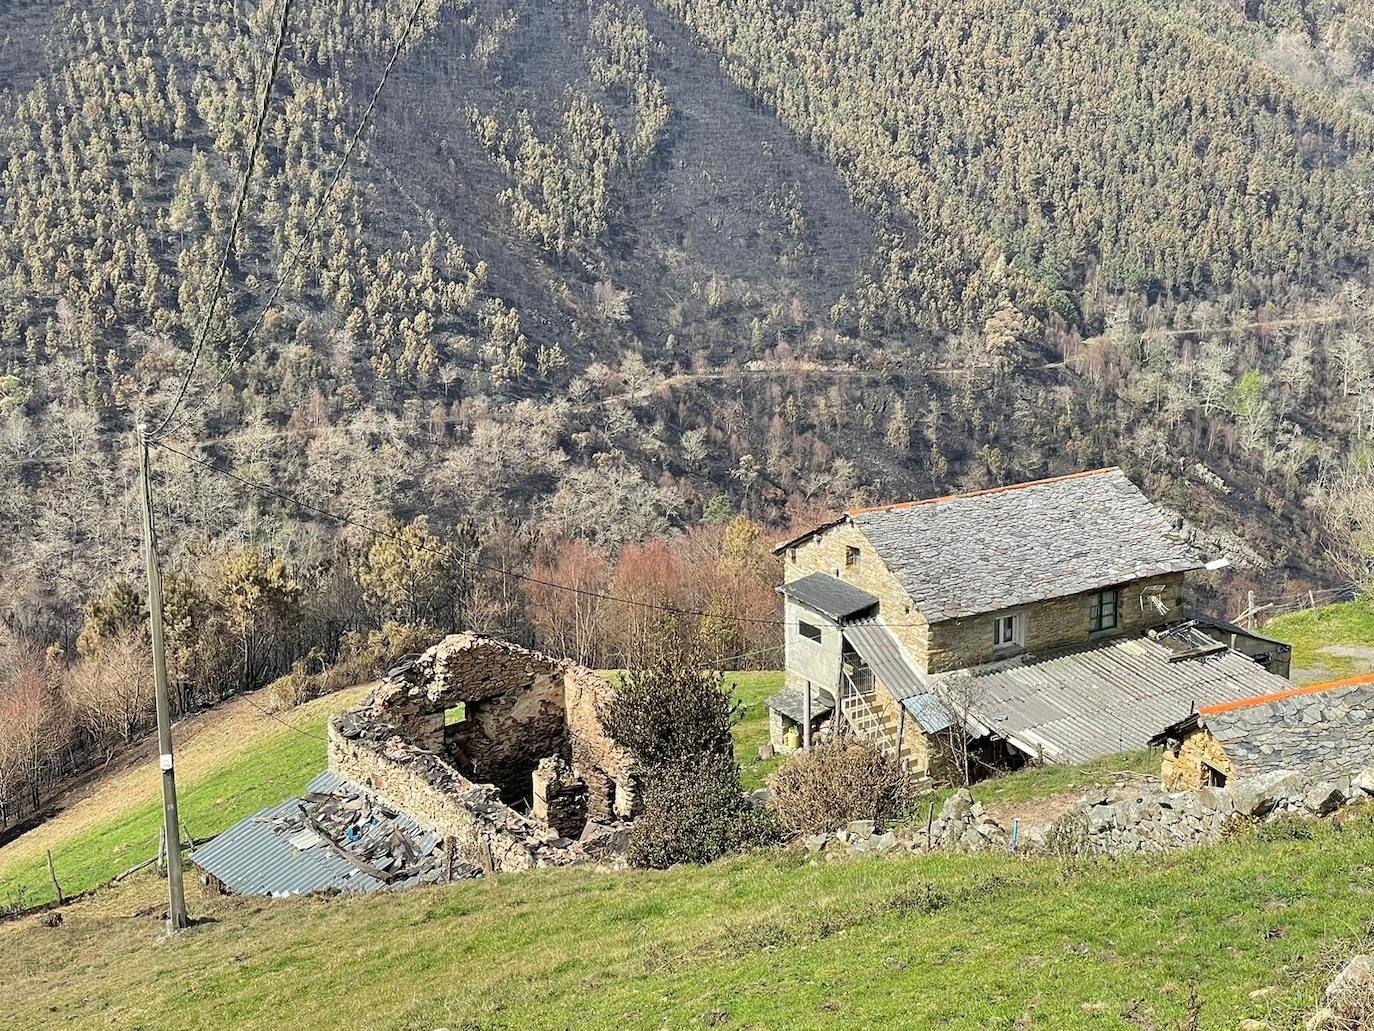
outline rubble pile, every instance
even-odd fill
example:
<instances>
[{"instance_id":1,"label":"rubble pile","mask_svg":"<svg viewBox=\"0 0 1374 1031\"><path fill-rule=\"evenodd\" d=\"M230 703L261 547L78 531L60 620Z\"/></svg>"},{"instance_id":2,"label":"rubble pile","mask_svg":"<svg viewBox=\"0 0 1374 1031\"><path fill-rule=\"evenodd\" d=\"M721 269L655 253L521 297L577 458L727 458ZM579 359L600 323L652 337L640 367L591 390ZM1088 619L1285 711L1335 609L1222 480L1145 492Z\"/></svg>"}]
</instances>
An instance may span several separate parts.
<instances>
[{"instance_id":1,"label":"rubble pile","mask_svg":"<svg viewBox=\"0 0 1374 1031\"><path fill-rule=\"evenodd\" d=\"M313 848L331 848L366 874L389 886L403 882L433 884L482 876L483 871L477 866L456 859L445 850L443 841L436 835L425 833L394 810L345 782L330 792L309 791L297 804L295 813L288 812L256 821L271 825L277 833L289 836L289 842L298 852Z\"/></svg>"}]
</instances>

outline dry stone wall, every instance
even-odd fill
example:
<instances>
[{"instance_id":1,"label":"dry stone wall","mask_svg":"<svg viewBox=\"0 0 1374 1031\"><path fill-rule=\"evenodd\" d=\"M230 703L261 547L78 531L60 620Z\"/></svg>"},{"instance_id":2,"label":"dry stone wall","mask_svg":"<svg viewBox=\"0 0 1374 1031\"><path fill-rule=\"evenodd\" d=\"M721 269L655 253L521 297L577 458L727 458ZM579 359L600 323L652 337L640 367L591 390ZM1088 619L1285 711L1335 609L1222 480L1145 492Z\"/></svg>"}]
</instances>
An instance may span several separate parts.
<instances>
[{"instance_id":1,"label":"dry stone wall","mask_svg":"<svg viewBox=\"0 0 1374 1031\"><path fill-rule=\"evenodd\" d=\"M1126 786L1083 797L1052 824L1009 827L995 819L963 788L948 799L929 824L890 831L866 822L851 823L829 834L812 835L802 840L805 848L832 856L903 851L1005 851L1114 856L1156 854L1218 842L1229 821L1272 821L1299 817L1316 818L1329 816L1345 805L1374 799L1374 770L1373 766L1356 777L1315 781L1289 771L1221 788L1205 788L1199 791L1169 791L1155 783Z\"/></svg>"},{"instance_id":2,"label":"dry stone wall","mask_svg":"<svg viewBox=\"0 0 1374 1031\"><path fill-rule=\"evenodd\" d=\"M640 784L631 756L611 740L600 724L598 707L611 697L612 687L590 670L504 642L467 634L451 636L417 659L394 669L365 705L330 722L329 767L344 778L365 787L415 821L455 841L462 856L489 871L512 871L588 860L612 861L623 846L622 820L636 815ZM466 711L463 721L446 726L445 712L461 703ZM511 806L528 798L529 816Z\"/></svg>"}]
</instances>

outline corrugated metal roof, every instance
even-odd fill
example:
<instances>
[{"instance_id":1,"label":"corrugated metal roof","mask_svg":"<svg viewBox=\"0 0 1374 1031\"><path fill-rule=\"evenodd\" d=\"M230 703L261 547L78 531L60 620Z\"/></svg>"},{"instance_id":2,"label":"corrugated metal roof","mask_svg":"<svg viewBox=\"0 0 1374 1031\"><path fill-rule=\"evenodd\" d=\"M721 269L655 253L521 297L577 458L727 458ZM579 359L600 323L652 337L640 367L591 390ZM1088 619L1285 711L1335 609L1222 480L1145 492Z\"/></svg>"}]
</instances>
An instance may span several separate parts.
<instances>
[{"instance_id":1,"label":"corrugated metal roof","mask_svg":"<svg viewBox=\"0 0 1374 1031\"><path fill-rule=\"evenodd\" d=\"M902 699L901 704L926 734L937 734L948 730L954 726L954 720L949 710L940 698L932 694L918 694Z\"/></svg>"},{"instance_id":2,"label":"corrugated metal roof","mask_svg":"<svg viewBox=\"0 0 1374 1031\"><path fill-rule=\"evenodd\" d=\"M778 711L800 725L804 720L803 691L794 686L788 685L768 699L766 707ZM811 715L813 721L830 714L834 708L833 698L829 692L822 690L813 691L811 702Z\"/></svg>"},{"instance_id":3,"label":"corrugated metal roof","mask_svg":"<svg viewBox=\"0 0 1374 1031\"><path fill-rule=\"evenodd\" d=\"M879 604L877 598L837 578L824 573L815 573L784 584L778 590L786 597L832 620L840 621Z\"/></svg>"},{"instance_id":4,"label":"corrugated metal roof","mask_svg":"<svg viewBox=\"0 0 1374 1031\"><path fill-rule=\"evenodd\" d=\"M843 630L844 639L873 672L875 676L896 700L900 700L914 695L929 693L929 688L924 678L907 657L900 643L891 632L874 617L866 617L847 623Z\"/></svg>"},{"instance_id":5,"label":"corrugated metal roof","mask_svg":"<svg viewBox=\"0 0 1374 1031\"><path fill-rule=\"evenodd\" d=\"M277 805L262 809L238 823L190 855L190 861L222 882L228 890L241 894L283 896L315 893L331 889L355 892L368 892L409 887L418 882L417 876L388 884L366 874L323 842L301 851L290 842L299 833L299 826L288 828L284 821L298 816L304 798L291 798ZM401 827L422 854L433 850L440 842L439 836L422 829L409 818L399 814L390 820L378 818L363 836L365 842L390 833L392 827ZM355 793L363 790L326 770L307 784L306 793L331 793L343 787Z\"/></svg>"},{"instance_id":6,"label":"corrugated metal roof","mask_svg":"<svg viewBox=\"0 0 1374 1031\"><path fill-rule=\"evenodd\" d=\"M1177 534L1171 521L1117 468L1027 484L849 513L850 521L866 536L887 568L896 576L923 617L932 622L1015 607L1040 600L1088 592L1146 578L1200 567L1199 557Z\"/></svg>"},{"instance_id":7,"label":"corrugated metal roof","mask_svg":"<svg viewBox=\"0 0 1374 1031\"><path fill-rule=\"evenodd\" d=\"M1021 749L1054 762L1081 763L1115 752L1144 748L1159 729L1185 718L1194 707L1225 702L1292 687L1290 681L1271 673L1245 655L1229 650L1171 661L1172 650L1146 637L1116 639L1082 650L1043 657L1026 656L1008 662L931 677L934 686L956 712L966 712Z\"/></svg>"}]
</instances>

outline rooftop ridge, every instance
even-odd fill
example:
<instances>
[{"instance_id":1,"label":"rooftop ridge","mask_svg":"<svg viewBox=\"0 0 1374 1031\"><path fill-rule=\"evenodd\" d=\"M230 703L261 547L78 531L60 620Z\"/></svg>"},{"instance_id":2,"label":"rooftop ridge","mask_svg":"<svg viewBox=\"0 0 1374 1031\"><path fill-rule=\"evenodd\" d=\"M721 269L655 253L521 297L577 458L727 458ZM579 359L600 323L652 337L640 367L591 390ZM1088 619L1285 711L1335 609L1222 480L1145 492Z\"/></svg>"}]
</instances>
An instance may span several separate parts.
<instances>
[{"instance_id":1,"label":"rooftop ridge","mask_svg":"<svg viewBox=\"0 0 1374 1031\"><path fill-rule=\"evenodd\" d=\"M1002 493L1060 482L1092 477L1120 471L1119 465L1091 470L1085 470L1037 480L988 488L924 499L918 499L892 503L885 505L851 509L844 514L848 517L904 509Z\"/></svg>"},{"instance_id":2,"label":"rooftop ridge","mask_svg":"<svg viewBox=\"0 0 1374 1031\"><path fill-rule=\"evenodd\" d=\"M1204 716L1215 715L1285 699L1322 693L1339 688L1364 684L1374 685L1374 673L1299 687L1288 690L1197 708L1198 715Z\"/></svg>"}]
</instances>

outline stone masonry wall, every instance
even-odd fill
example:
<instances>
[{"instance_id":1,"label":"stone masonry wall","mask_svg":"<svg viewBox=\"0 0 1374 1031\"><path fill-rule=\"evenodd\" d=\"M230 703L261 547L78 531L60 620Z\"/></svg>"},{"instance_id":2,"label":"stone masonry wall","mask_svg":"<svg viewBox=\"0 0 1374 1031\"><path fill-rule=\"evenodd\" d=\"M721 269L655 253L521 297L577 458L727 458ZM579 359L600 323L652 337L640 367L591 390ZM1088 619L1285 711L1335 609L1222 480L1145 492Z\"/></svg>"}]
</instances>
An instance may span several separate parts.
<instances>
[{"instance_id":1,"label":"stone masonry wall","mask_svg":"<svg viewBox=\"0 0 1374 1031\"><path fill-rule=\"evenodd\" d=\"M1018 613L1025 615L1025 652L1035 654L1088 643L1094 639L1136 634L1169 621L1146 599L1142 608L1141 597L1146 586L1167 585L1161 599L1175 618L1179 611L1183 581L1183 574L1172 574L1128 583L1120 587L1117 628L1095 635L1090 632L1090 611L1096 592L1090 592L962 619L942 621L929 627L928 672L943 672L987 663L1016 652L993 649L994 622L997 617Z\"/></svg>"},{"instance_id":2,"label":"stone masonry wall","mask_svg":"<svg viewBox=\"0 0 1374 1031\"><path fill-rule=\"evenodd\" d=\"M928 645L928 626L924 618L912 610L910 598L895 577L886 567L864 535L851 524L841 524L820 533L785 554L784 581L789 582L816 572L833 575L879 599L879 614L920 669L926 667ZM858 547L860 556L857 565L845 566L846 547Z\"/></svg>"},{"instance_id":3,"label":"stone masonry wall","mask_svg":"<svg viewBox=\"0 0 1374 1031\"><path fill-rule=\"evenodd\" d=\"M567 839L559 838L555 831L525 818L504 804L493 786L473 784L435 754L393 735L384 724L362 724L349 714L331 721L329 729L329 769L350 781L364 787L423 826L455 841L458 853L467 861L490 872L511 872L547 866L567 865L582 860Z\"/></svg>"},{"instance_id":4,"label":"stone masonry wall","mask_svg":"<svg viewBox=\"0 0 1374 1031\"><path fill-rule=\"evenodd\" d=\"M452 635L415 660L394 669L364 705L330 722L330 770L369 789L422 825L456 841L467 859L488 869L512 870L577 861L587 856L559 836L575 834L582 819L586 841L622 819L637 815L642 785L631 756L611 740L600 723L598 708L614 694L611 685L588 669L507 643L471 634ZM529 819L506 804L526 798L549 819ZM445 729L445 710L461 702L466 706L466 719Z\"/></svg>"},{"instance_id":5,"label":"stone masonry wall","mask_svg":"<svg viewBox=\"0 0 1374 1031\"><path fill-rule=\"evenodd\" d=\"M1202 727L1184 739L1177 751L1165 748L1161 765L1161 781L1168 790L1196 790L1207 785L1204 763L1213 767L1230 779L1234 778L1235 772L1232 764L1224 749L1211 733Z\"/></svg>"},{"instance_id":6,"label":"stone masonry wall","mask_svg":"<svg viewBox=\"0 0 1374 1031\"><path fill-rule=\"evenodd\" d=\"M879 598L879 614L922 671L934 673L983 664L1002 656L993 650L993 623L996 616L1025 611L1027 617L1025 651L1040 652L1090 642L1089 617L1094 591L1022 607L929 625L913 608L908 594L878 556L867 538L851 524L842 524L823 531L785 554L784 580L788 582L816 572L831 574ZM1161 598L1175 618L1180 609L1184 575L1170 574L1120 585L1118 626L1101 637L1134 634L1169 621L1147 599L1141 607L1141 593L1146 586L1167 585ZM845 557L848 546L859 549L859 563L846 567Z\"/></svg>"}]
</instances>

